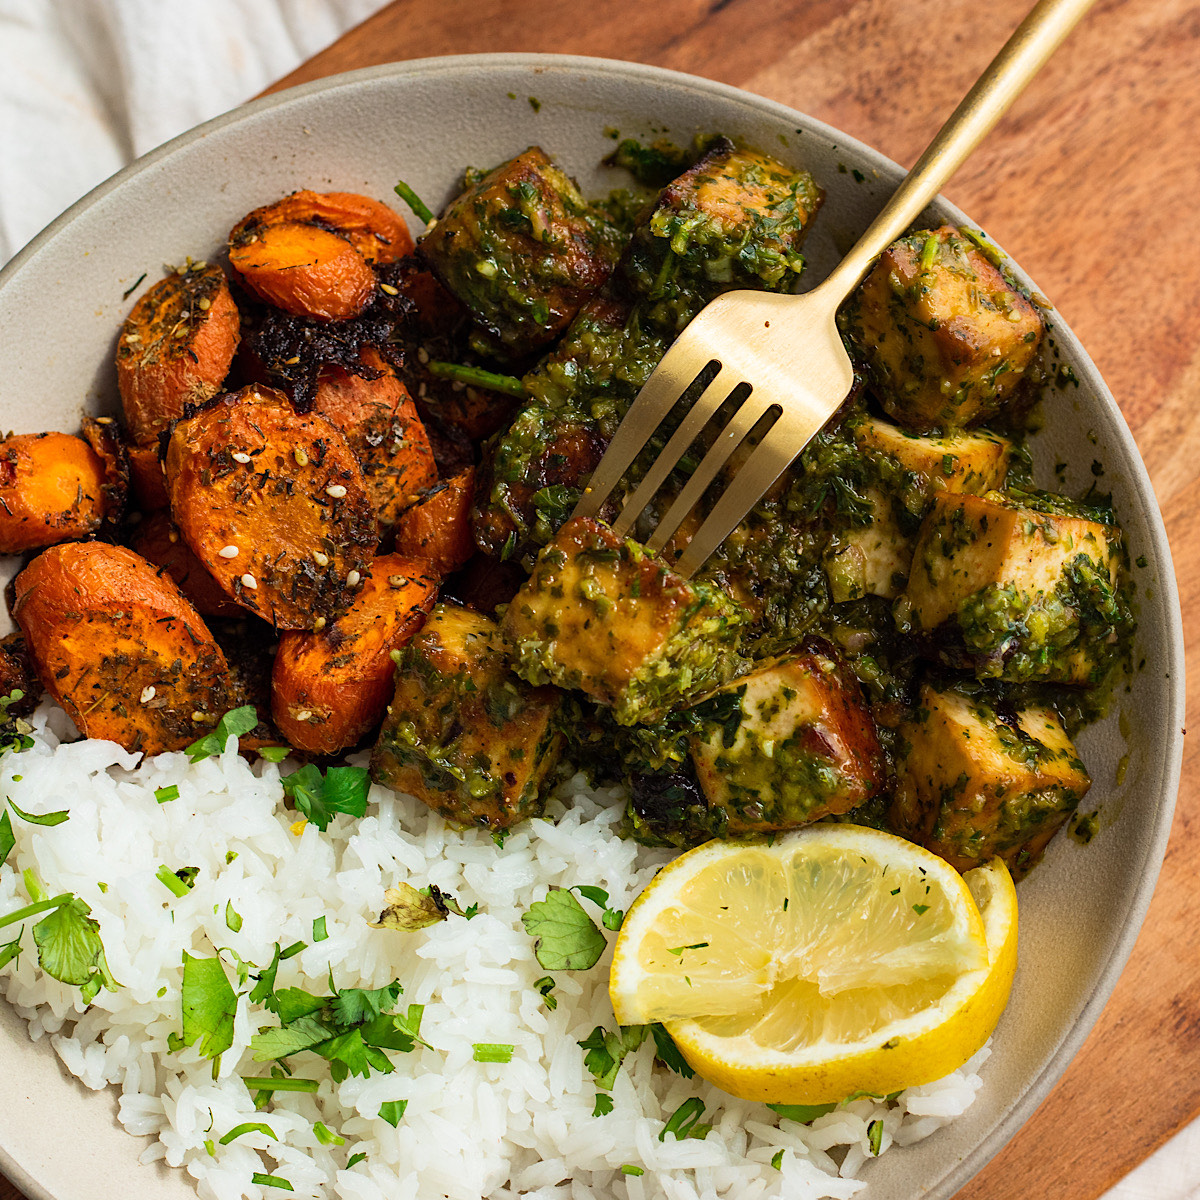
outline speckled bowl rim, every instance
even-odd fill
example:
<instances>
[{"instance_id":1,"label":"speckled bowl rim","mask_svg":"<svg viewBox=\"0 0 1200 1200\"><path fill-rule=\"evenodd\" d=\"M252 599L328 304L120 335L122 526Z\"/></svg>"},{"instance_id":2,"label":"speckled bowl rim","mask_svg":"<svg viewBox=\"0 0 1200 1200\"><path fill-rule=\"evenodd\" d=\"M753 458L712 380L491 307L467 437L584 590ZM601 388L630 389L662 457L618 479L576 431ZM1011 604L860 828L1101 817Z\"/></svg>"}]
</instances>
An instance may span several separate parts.
<instances>
[{"instance_id":1,"label":"speckled bowl rim","mask_svg":"<svg viewBox=\"0 0 1200 1200\"><path fill-rule=\"evenodd\" d=\"M1124 906L1119 939L1081 1012L1039 1075L988 1136L923 1194L933 1200L947 1200L993 1157L1040 1105L1094 1026L1129 957L1150 903L1168 841L1181 768L1184 703L1183 629L1169 545L1153 489L1132 436L1113 397L1085 350L1058 314L1055 328L1078 374L1113 419L1127 459L1134 467L1131 485L1149 529L1167 613L1166 629L1171 683L1166 700L1170 740L1163 750L1154 828L1146 844L1145 867ZM845 133L775 101L712 80L638 63L570 55L503 53L417 59L362 69L322 79L250 102L184 133L136 160L101 184L55 219L0 270L0 303L8 281L19 275L32 257L71 226L78 216L132 179L168 161L177 150L269 110L284 110L318 93L332 94L386 79L451 73L523 70L533 78L550 71L577 71L683 88L702 95L746 104L783 124L823 137L872 166L884 180L898 180L904 170L884 155ZM18 1152L0 1144L0 1169L33 1200L60 1200L21 1165ZM939 199L938 210L958 222L971 223L957 208ZM1030 282L1013 263L1018 278Z\"/></svg>"}]
</instances>

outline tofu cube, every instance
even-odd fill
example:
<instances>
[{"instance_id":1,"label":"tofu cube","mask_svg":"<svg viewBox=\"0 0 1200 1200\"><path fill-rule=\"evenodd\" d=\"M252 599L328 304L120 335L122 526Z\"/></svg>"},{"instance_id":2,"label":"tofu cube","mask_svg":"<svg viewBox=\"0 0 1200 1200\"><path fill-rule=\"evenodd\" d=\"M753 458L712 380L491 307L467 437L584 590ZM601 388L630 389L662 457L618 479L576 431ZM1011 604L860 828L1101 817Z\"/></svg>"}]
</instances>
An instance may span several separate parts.
<instances>
[{"instance_id":1,"label":"tofu cube","mask_svg":"<svg viewBox=\"0 0 1200 1200\"><path fill-rule=\"evenodd\" d=\"M447 819L460 825L503 829L542 811L545 790L564 743L558 719L565 697L554 688L531 688L510 674L496 623L477 613L448 603L435 606L422 630L398 656L395 693L371 760L372 779L418 798Z\"/></svg>"},{"instance_id":2,"label":"tofu cube","mask_svg":"<svg viewBox=\"0 0 1200 1200\"><path fill-rule=\"evenodd\" d=\"M1037 355L1045 328L1037 308L973 242L949 225L935 230L916 232L893 243L841 311L840 322L885 410L904 426L918 431L965 427L994 417L1012 397Z\"/></svg>"},{"instance_id":3,"label":"tofu cube","mask_svg":"<svg viewBox=\"0 0 1200 1200\"><path fill-rule=\"evenodd\" d=\"M875 728L855 676L827 642L810 637L798 653L771 661L724 687L702 703L707 718L690 741L692 763L711 812L722 813L720 837L794 829L833 814L843 814L872 797L883 787L886 771Z\"/></svg>"},{"instance_id":4,"label":"tofu cube","mask_svg":"<svg viewBox=\"0 0 1200 1200\"><path fill-rule=\"evenodd\" d=\"M610 708L618 724L653 723L731 678L743 664L737 650L748 616L740 606L709 583L685 580L635 542L619 537L603 522L579 518L566 522L539 556L533 572L506 611L501 628L513 651L516 673L529 682L578 689Z\"/></svg>"},{"instance_id":5,"label":"tofu cube","mask_svg":"<svg viewBox=\"0 0 1200 1200\"><path fill-rule=\"evenodd\" d=\"M567 327L585 300L599 289L616 265L621 237L602 211L586 202L575 185L539 147L533 147L484 175L456 198L420 241L419 251L442 283L458 299L503 355L519 358L549 344Z\"/></svg>"},{"instance_id":6,"label":"tofu cube","mask_svg":"<svg viewBox=\"0 0 1200 1200\"><path fill-rule=\"evenodd\" d=\"M1119 529L1069 513L1071 502L1030 496L1024 504L995 491L981 497L943 493L936 497L920 532L904 601L914 631L926 633L926 650L948 665L972 669L980 677L1020 681L1043 680L1077 684L1100 682L1133 623L1119 578Z\"/></svg>"},{"instance_id":7,"label":"tofu cube","mask_svg":"<svg viewBox=\"0 0 1200 1200\"><path fill-rule=\"evenodd\" d=\"M898 783L890 816L897 831L922 843L963 872L999 855L1019 877L1039 859L1050 839L1090 788L1090 779L1056 712L1047 706L1004 711L983 695L925 684L922 689L919 708L898 730Z\"/></svg>"},{"instance_id":8,"label":"tofu cube","mask_svg":"<svg viewBox=\"0 0 1200 1200\"><path fill-rule=\"evenodd\" d=\"M636 229L622 268L635 293L645 300L646 318L658 326L677 333L711 298L734 287L791 292L805 261L799 248L825 195L806 171L794 169L759 151L737 148L727 138L719 138L690 169L666 186L649 215Z\"/></svg>"},{"instance_id":9,"label":"tofu cube","mask_svg":"<svg viewBox=\"0 0 1200 1200\"><path fill-rule=\"evenodd\" d=\"M1012 458L1013 442L987 431L951 432L944 435L917 435L882 419L866 416L854 427L854 439L868 466L868 475L875 481L864 490L872 514L868 523L836 533L826 558L826 569L834 601L852 600L868 593L894 600L904 589L913 559L917 526L933 495L942 492L981 494L1003 485Z\"/></svg>"}]
</instances>

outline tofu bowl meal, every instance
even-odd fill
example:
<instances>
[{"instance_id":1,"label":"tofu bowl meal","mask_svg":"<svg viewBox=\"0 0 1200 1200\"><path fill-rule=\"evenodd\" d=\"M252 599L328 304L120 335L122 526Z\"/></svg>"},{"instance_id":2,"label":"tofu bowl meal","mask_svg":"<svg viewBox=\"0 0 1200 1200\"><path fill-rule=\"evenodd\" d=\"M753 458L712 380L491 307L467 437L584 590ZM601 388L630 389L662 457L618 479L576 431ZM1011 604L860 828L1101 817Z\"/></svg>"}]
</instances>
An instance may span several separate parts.
<instances>
[{"instance_id":1,"label":"tofu bowl meal","mask_svg":"<svg viewBox=\"0 0 1200 1200\"><path fill-rule=\"evenodd\" d=\"M896 164L813 119L726 86L638 65L558 56L493 55L403 63L341 76L248 105L163 146L88 195L0 271L0 531L11 631L0 646L0 1166L30 1197L599 1198L949 1198L1019 1129L1087 1037L1133 946L1165 852L1181 762L1182 632L1169 550L1147 474L1112 396L1048 297L966 216L940 200L884 254L839 315L857 379L841 410L698 574L687 580L643 541L571 510L627 407L672 340L712 297L738 287L793 293L821 280L902 178ZM716 430L701 430L682 464L693 467ZM665 512L683 477L673 474L650 511Z\"/></svg>"}]
</instances>

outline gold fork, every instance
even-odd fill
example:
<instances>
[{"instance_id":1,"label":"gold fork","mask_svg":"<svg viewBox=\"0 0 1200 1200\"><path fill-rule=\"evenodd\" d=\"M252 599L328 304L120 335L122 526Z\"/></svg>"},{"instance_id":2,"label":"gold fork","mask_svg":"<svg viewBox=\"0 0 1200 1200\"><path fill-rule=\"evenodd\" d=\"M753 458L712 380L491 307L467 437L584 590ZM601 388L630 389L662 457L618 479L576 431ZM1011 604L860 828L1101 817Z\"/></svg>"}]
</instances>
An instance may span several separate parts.
<instances>
[{"instance_id":1,"label":"gold fork","mask_svg":"<svg viewBox=\"0 0 1200 1200\"><path fill-rule=\"evenodd\" d=\"M612 526L621 537L628 533L692 443L735 390L749 390L656 527L646 546L654 553L661 552L751 431L761 435L673 566L689 578L720 545L841 405L853 384L852 367L835 325L836 311L878 257L909 226L1024 88L1095 0L1039 0L974 85L865 233L822 284L802 295L731 290L709 303L676 340L630 406L572 515L595 518L631 464L686 391L706 371L719 368L624 505Z\"/></svg>"}]
</instances>

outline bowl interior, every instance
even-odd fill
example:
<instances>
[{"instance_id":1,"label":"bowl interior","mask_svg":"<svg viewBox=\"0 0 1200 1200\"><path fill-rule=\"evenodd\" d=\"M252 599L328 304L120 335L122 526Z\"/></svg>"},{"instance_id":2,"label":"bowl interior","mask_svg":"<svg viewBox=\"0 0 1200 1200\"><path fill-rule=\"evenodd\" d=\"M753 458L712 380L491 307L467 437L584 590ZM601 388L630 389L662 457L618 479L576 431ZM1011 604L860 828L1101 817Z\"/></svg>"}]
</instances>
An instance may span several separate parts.
<instances>
[{"instance_id":1,"label":"bowl interior","mask_svg":"<svg viewBox=\"0 0 1200 1200\"><path fill-rule=\"evenodd\" d=\"M513 55L430 60L353 73L262 101L175 140L103 185L43 233L0 274L0 366L4 428L77 430L82 413L117 410L113 357L117 330L134 297L159 276L163 264L217 255L226 232L244 212L299 187L360 191L386 199L402 178L434 209L451 196L464 165L490 166L537 142L554 155L591 195L628 184L626 175L598 165L620 136L668 136L683 143L699 132L724 132L809 169L828 194L809 241L810 283L818 281L865 226L902 174L898 167L863 145L775 103L720 85L647 67L585 59ZM1034 449L1043 485L1055 486L1052 463L1067 462L1066 490L1079 494L1093 482L1092 462L1102 463L1134 559L1147 560L1135 573L1141 626L1134 661L1146 660L1106 721L1087 730L1079 745L1095 784L1085 806L1100 810L1100 832L1086 848L1062 835L1021 889L1020 963L1012 1000L997 1032L978 1100L965 1116L928 1140L867 1167L872 1200L949 1196L996 1152L1044 1097L1090 1029L1127 958L1153 889L1170 824L1181 751L1182 637L1169 553L1149 481L1119 411L1081 346L1055 313L1049 314L1057 353L1078 381L1051 395ZM89 1094L62 1070L49 1046L29 1044L22 1020L0 1005L5 1069L0 1075L0 1165L32 1194L63 1200L137 1200L194 1193L186 1176L135 1162L141 1147L115 1124L115 1096ZM954 222L966 220L954 207L938 202L928 216Z\"/></svg>"}]
</instances>

